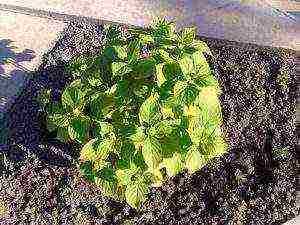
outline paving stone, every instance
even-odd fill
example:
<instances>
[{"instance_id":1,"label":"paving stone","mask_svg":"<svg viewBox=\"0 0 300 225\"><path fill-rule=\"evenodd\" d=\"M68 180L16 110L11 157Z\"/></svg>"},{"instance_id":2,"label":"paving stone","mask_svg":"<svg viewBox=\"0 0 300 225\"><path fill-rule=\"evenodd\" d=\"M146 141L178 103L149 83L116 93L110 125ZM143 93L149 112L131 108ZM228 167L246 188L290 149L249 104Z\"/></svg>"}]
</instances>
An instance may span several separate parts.
<instances>
[{"instance_id":1,"label":"paving stone","mask_svg":"<svg viewBox=\"0 0 300 225\"><path fill-rule=\"evenodd\" d=\"M299 7L299 3L280 4L281 1L259 0L246 0L240 1L232 0L228 1L220 0L167 0L163 1L157 0L146 1L132 0L88 0L89 4L84 0L0 0L1 3L61 13L84 16L141 26L148 25L155 16L162 16L176 20L179 28L193 24L198 25L198 35L214 38L241 42L254 43L265 46L284 47L300 50L300 25L294 18L283 12L280 8L289 10Z\"/></svg>"}]
</instances>

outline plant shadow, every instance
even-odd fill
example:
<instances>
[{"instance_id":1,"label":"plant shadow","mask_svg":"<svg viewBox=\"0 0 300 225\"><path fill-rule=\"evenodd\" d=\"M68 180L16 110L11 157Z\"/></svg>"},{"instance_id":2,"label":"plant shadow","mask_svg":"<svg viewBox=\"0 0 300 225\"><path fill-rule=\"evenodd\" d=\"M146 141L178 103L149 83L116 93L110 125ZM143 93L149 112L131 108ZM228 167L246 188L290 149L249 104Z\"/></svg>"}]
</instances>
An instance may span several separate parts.
<instances>
[{"instance_id":1,"label":"plant shadow","mask_svg":"<svg viewBox=\"0 0 300 225\"><path fill-rule=\"evenodd\" d=\"M17 95L20 88L24 83L27 78L28 73L30 73L26 67L21 64L25 62L29 62L36 57L34 51L30 49L25 49L20 52L16 51L17 47L13 45L13 41L9 39L1 39L0 42L0 143L0 147L6 142L7 132L5 128L6 118L6 110L10 107L13 100Z\"/></svg>"},{"instance_id":2,"label":"plant shadow","mask_svg":"<svg viewBox=\"0 0 300 225\"><path fill-rule=\"evenodd\" d=\"M71 58L80 54L87 54L91 52L91 48L89 44L81 44L90 48L82 49L77 46L75 42L86 42L88 36L92 35L82 35L82 33L92 32L78 25L76 21L71 21L59 35L57 40L51 49L43 55L42 61L39 67L35 71L31 73L30 79L26 83L12 105L7 111L5 118L5 126L7 134L7 144L0 146L0 155L3 151L9 159L15 164L20 164L24 163L32 156L41 160L47 164L60 167L73 167L80 151L77 151L80 146L76 143L63 143L51 137L51 134L47 131L45 121L45 113L42 111L37 99L39 92L45 88L50 88L53 94L52 98L56 98L60 96L66 84L71 82L72 78L65 69L66 65ZM7 61L7 59L14 58L17 66L23 55L23 60L28 60L31 58L25 53L30 53L29 49L25 51L20 55L14 54L12 50L6 49L6 55L2 57L1 62ZM91 31L99 35L97 41L101 43L101 25L93 24ZM5 40L2 45L7 46L11 41ZM81 30L74 34L74 26ZM94 45L94 50L100 50L99 45Z\"/></svg>"}]
</instances>

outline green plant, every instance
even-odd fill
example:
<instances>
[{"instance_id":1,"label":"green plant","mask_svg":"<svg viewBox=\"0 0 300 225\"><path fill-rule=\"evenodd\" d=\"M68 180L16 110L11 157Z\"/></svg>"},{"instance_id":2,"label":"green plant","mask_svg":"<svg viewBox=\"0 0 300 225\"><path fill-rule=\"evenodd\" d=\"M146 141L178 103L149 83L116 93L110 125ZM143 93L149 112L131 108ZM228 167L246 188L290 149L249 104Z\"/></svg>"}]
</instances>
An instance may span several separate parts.
<instances>
[{"instance_id":1,"label":"green plant","mask_svg":"<svg viewBox=\"0 0 300 225\"><path fill-rule=\"evenodd\" d=\"M227 147L219 125L222 123L221 109L218 98L220 91L217 80L215 79L203 53L212 54L204 42L195 39L196 31L194 27L184 28L180 33L175 33L175 24L162 19L157 19L148 29L130 28L113 25L105 25L106 40L104 47L99 55L95 57L80 56L71 61L67 68L75 80L64 89L60 102L51 102L51 90L44 90L39 96L43 108L47 113L47 126L50 131L56 131L58 139L64 141L77 141L83 145L80 153L79 164L81 170L89 180L100 186L104 194L119 200L125 200L133 207L138 208L146 199L150 186L160 186L164 180L179 173L185 169L192 173L201 168L208 160L225 152Z\"/></svg>"}]
</instances>

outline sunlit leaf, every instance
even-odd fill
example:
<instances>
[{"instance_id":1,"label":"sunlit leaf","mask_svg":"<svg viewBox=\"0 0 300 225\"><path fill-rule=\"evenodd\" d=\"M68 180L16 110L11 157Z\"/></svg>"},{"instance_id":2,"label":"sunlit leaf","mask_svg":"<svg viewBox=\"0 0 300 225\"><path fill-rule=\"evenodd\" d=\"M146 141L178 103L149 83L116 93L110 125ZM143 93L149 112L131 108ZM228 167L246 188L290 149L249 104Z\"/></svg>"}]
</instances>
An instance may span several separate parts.
<instances>
[{"instance_id":1,"label":"sunlit leaf","mask_svg":"<svg viewBox=\"0 0 300 225\"><path fill-rule=\"evenodd\" d=\"M184 44L189 45L192 43L196 36L196 32L197 28L195 27L186 27L188 28L183 28L181 32L181 38Z\"/></svg>"},{"instance_id":2,"label":"sunlit leaf","mask_svg":"<svg viewBox=\"0 0 300 225\"><path fill-rule=\"evenodd\" d=\"M96 140L97 142L97 138L93 138L95 139L92 139L84 145L80 152L80 155L79 159L83 161L91 161L95 160L96 154L93 144L94 144Z\"/></svg>"},{"instance_id":3,"label":"sunlit leaf","mask_svg":"<svg viewBox=\"0 0 300 225\"><path fill-rule=\"evenodd\" d=\"M124 59L127 57L127 51L125 47L124 46L120 46L120 45L118 46L113 46L115 51L117 52L117 56L121 59L123 60Z\"/></svg>"},{"instance_id":4,"label":"sunlit leaf","mask_svg":"<svg viewBox=\"0 0 300 225\"><path fill-rule=\"evenodd\" d=\"M155 138L148 137L144 142L144 146L142 150L142 153L145 161L148 167L152 169L156 168L159 164L161 160L161 150L162 152L161 146L158 140Z\"/></svg>"},{"instance_id":5,"label":"sunlit leaf","mask_svg":"<svg viewBox=\"0 0 300 225\"><path fill-rule=\"evenodd\" d=\"M194 145L190 147L187 153L185 161L185 165L189 172L189 173L193 173L201 168L205 163L205 159L203 155L201 155L199 151L195 145Z\"/></svg>"},{"instance_id":6,"label":"sunlit leaf","mask_svg":"<svg viewBox=\"0 0 300 225\"><path fill-rule=\"evenodd\" d=\"M181 70L185 76L186 76L193 72L194 68L193 65L193 61L190 55L188 54L184 54L182 58L179 61L179 63Z\"/></svg>"},{"instance_id":7,"label":"sunlit leaf","mask_svg":"<svg viewBox=\"0 0 300 225\"><path fill-rule=\"evenodd\" d=\"M161 86L166 80L166 79L163 73L163 69L164 63L159 63L161 64L157 64L156 67L156 79L159 86Z\"/></svg>"},{"instance_id":8,"label":"sunlit leaf","mask_svg":"<svg viewBox=\"0 0 300 225\"><path fill-rule=\"evenodd\" d=\"M149 190L148 184L141 178L139 178L129 183L126 188L125 194L126 200L129 205L134 208L139 208L141 204L142 203L146 201L146 196Z\"/></svg>"},{"instance_id":9,"label":"sunlit leaf","mask_svg":"<svg viewBox=\"0 0 300 225\"><path fill-rule=\"evenodd\" d=\"M198 40L193 40L192 46L196 48L198 50L202 52L206 52L207 54L212 55L212 53L206 43L202 41Z\"/></svg>"},{"instance_id":10,"label":"sunlit leaf","mask_svg":"<svg viewBox=\"0 0 300 225\"><path fill-rule=\"evenodd\" d=\"M70 107L73 109L77 106L81 105L83 104L85 99L84 98L86 93L82 91L82 90L75 86L69 86L63 91L62 96L62 104L65 108Z\"/></svg>"},{"instance_id":11,"label":"sunlit leaf","mask_svg":"<svg viewBox=\"0 0 300 225\"><path fill-rule=\"evenodd\" d=\"M149 124L153 124L157 122L161 117L159 110L158 94L153 94L141 105L139 113L140 122L142 123L145 122Z\"/></svg>"},{"instance_id":12,"label":"sunlit leaf","mask_svg":"<svg viewBox=\"0 0 300 225\"><path fill-rule=\"evenodd\" d=\"M181 172L184 167L184 165L181 161L181 157L179 153L177 152L175 152L171 158L164 158L160 166L161 168L164 167L166 168L167 174L170 177L174 176L180 172Z\"/></svg>"},{"instance_id":13,"label":"sunlit leaf","mask_svg":"<svg viewBox=\"0 0 300 225\"><path fill-rule=\"evenodd\" d=\"M133 70L126 64L128 63L120 62L113 62L111 66L112 70L112 73L113 77L120 76L122 77L123 75L131 72Z\"/></svg>"}]
</instances>

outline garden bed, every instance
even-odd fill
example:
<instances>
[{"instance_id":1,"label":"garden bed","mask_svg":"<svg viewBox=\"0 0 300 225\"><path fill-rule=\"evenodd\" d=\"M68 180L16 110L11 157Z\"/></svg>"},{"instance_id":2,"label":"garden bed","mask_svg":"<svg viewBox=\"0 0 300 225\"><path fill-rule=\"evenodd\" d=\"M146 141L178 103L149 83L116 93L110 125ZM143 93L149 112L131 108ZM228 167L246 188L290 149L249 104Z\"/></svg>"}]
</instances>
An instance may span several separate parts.
<instances>
[{"instance_id":1,"label":"garden bed","mask_svg":"<svg viewBox=\"0 0 300 225\"><path fill-rule=\"evenodd\" d=\"M184 172L166 182L161 188L151 188L149 200L140 213L125 204L118 203L102 196L99 189L85 181L73 163L79 154L79 146L64 144L52 139L47 138L45 126L41 125L42 118L36 98L39 90L45 87L51 87L59 93L70 80L66 79L64 67L67 61L77 54L96 54L102 46L102 28L93 24L78 22L71 22L58 41L45 57L44 61L7 114L8 138L8 145L1 148L0 158L1 174L0 191L0 224L171 224L280 224L295 217L299 212L299 208L296 204L296 166L295 149L297 142L297 135L295 130L297 85L295 73L295 52L291 50L258 46L204 38L199 38L207 43L216 59L209 58L210 65L214 70L222 90L220 98L225 127L227 131L230 151L192 175ZM287 77L289 82L284 82Z\"/></svg>"}]
</instances>

